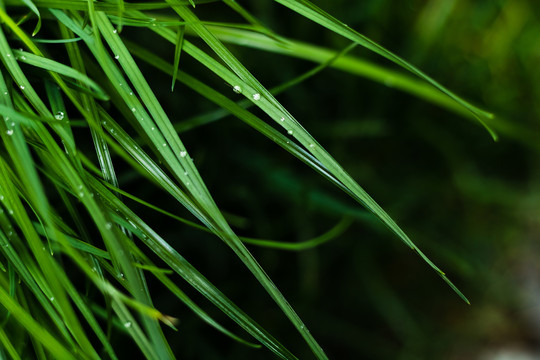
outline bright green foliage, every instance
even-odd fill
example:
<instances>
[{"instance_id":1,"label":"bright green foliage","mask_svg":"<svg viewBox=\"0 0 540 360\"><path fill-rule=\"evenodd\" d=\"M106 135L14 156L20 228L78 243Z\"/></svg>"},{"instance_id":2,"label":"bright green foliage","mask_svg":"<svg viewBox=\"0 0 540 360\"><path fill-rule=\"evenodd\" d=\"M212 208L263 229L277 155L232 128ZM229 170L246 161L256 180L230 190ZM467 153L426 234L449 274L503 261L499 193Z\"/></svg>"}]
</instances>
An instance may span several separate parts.
<instances>
[{"instance_id":1,"label":"bright green foliage","mask_svg":"<svg viewBox=\"0 0 540 360\"><path fill-rule=\"evenodd\" d=\"M3 142L0 151L0 266L0 303L3 307L0 332L0 357L50 359L118 359L123 343L114 341L115 332L128 334L146 359L175 359L163 326L174 328L175 319L155 308L153 294L147 283L151 277L213 328L248 346L265 347L282 359L296 359L290 351L199 272L161 233L137 213L130 200L177 220L179 224L212 233L225 243L238 257L297 330L316 358L327 359L323 348L248 249L245 244L299 251L315 247L339 236L350 225L354 216L347 216L326 233L305 242L291 243L239 237L208 189L190 154L197 150L185 146L178 132L210 123L232 114L323 176L366 209L417 254L447 282L464 301L469 302L437 266L428 259L398 225L306 129L298 118L276 99L276 95L330 66L392 86L459 114L477 119L495 136L492 127L504 133L504 122L490 122L493 116L467 102L413 66L305 0L278 0L274 6L282 5L351 42L343 51L327 49L283 37L265 26L235 0L222 2L246 21L242 24L200 20L197 12L213 5L214 1L174 0L150 2L59 0L7 0L0 10L0 58L3 64L0 79L0 136ZM229 43L319 62L314 69L274 89L266 88L228 48ZM168 111L149 82L155 70L171 75L173 91L177 81L218 106L219 110L182 122L184 114ZM190 221L121 189L119 179L125 171L160 190L193 216ZM218 323L176 284L180 276L246 332L238 336ZM389 69L347 54L354 46L362 46L398 64L404 71ZM184 61L190 60L214 75L214 83L207 83L183 68ZM169 59L144 47L147 40L169 44L172 55ZM123 35L131 28L136 28L143 42Z\"/></svg>"}]
</instances>

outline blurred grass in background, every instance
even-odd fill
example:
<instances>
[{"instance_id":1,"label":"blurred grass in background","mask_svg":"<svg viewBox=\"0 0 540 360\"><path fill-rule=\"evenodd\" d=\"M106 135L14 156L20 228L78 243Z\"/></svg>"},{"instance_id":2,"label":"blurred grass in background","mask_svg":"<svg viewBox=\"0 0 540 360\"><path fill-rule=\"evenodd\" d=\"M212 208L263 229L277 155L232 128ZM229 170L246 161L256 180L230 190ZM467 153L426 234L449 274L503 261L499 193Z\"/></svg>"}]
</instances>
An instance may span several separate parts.
<instances>
[{"instance_id":1,"label":"blurred grass in background","mask_svg":"<svg viewBox=\"0 0 540 360\"><path fill-rule=\"evenodd\" d=\"M254 250L265 267L297 307L332 358L399 359L501 359L505 352L540 357L540 310L538 149L540 109L540 5L535 1L353 1L317 1L323 9L409 61L467 99L495 113L497 117L525 129L525 134L502 134L495 144L482 128L451 113L389 87L330 68L277 97L293 113L304 121L304 126L318 139L436 262L442 266L471 301L471 306L464 305L417 259L377 225L360 219L343 236L319 248L294 255L272 250ZM204 138L227 150L226 162L237 169L238 174L250 173L249 180L229 174L230 185L224 188L210 185L224 180L214 163L224 158L207 153L203 165L207 180L223 207L249 218L246 232L260 237L301 240L324 231L342 213L364 219L352 203L270 144L259 143L257 136L233 119L186 133L194 144ZM291 34L296 39L336 49L344 48L346 41L265 1L244 4L279 34ZM266 86L277 85L312 67L311 63L239 48L233 49ZM365 50L357 48L350 53L389 67L396 68ZM256 309L265 301L252 295L246 306ZM230 350L238 358L248 355ZM231 135L221 139L224 131Z\"/></svg>"},{"instance_id":2,"label":"blurred grass in background","mask_svg":"<svg viewBox=\"0 0 540 360\"><path fill-rule=\"evenodd\" d=\"M138 65L179 132L211 194L238 235L297 243L320 235L337 225L344 232L331 241L299 253L247 245L332 359L500 359L506 351L540 358L540 275L538 235L540 229L538 171L540 100L540 5L535 0L449 0L365 1L319 0L316 4L353 28L407 60L465 99L497 115L492 124L501 138L495 143L478 122L400 90L396 81L377 82L337 69L339 60L276 97L390 215L425 253L438 264L473 303L469 307L374 217L316 173L231 115L202 126L201 114L213 114L217 107L178 83L171 93L171 77L138 60ZM214 236L181 224L126 199L127 204L230 298L287 346L300 359L313 358L302 339L236 256ZM163 329L175 354L186 359L272 359L276 356L265 349L255 350L233 341L202 322L158 281L147 280L155 308L179 319L178 331ZM339 51L349 46L350 42L271 1L239 1L277 35ZM277 87L317 66L310 61L233 44L226 45L266 88ZM140 174L115 156L119 187L179 216L190 216L175 199L163 195L161 189L141 180ZM172 62L176 48L142 30L125 25L121 37ZM228 84L182 53L179 67L227 94L232 92ZM242 22L242 18L220 3L196 6L196 14L205 21ZM128 336L113 332L111 341L121 359L142 356ZM234 323L204 300L195 290L183 285L182 289L223 325L236 331ZM358 46L347 53L403 74L405 70ZM88 138L78 142L79 151L90 154L94 151ZM185 38L206 49L202 41L192 36L188 25ZM100 298L88 285L89 298ZM123 113L112 107L111 112L120 119ZM262 110L251 110L263 118ZM82 139L84 129L74 135ZM88 69L95 76L100 70Z\"/></svg>"}]
</instances>

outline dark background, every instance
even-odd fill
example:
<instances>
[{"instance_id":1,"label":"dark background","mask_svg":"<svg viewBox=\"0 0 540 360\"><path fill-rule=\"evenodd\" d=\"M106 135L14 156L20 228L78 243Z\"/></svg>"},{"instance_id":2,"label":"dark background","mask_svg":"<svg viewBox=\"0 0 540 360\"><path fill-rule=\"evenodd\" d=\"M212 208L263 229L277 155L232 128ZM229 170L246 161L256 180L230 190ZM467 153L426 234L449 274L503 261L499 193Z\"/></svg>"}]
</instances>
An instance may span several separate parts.
<instances>
[{"instance_id":1,"label":"dark background","mask_svg":"<svg viewBox=\"0 0 540 360\"><path fill-rule=\"evenodd\" d=\"M285 241L305 241L328 230L347 214L356 220L343 235L315 249L298 253L249 247L332 359L495 359L540 358L540 276L538 258L539 219L538 148L518 135L501 131L498 143L477 123L392 88L336 70L327 69L277 97L303 125L383 207L437 265L441 267L471 301L468 307L425 263L352 200L293 157L232 116L181 134L218 205L226 212L239 235ZM315 4L428 73L450 89L507 122L521 126L532 139L538 132L540 81L540 4L533 0L447 0L365 1L325 0ZM313 358L303 340L233 253L220 240L149 212L144 215L172 245L236 303L302 359ZM178 356L188 359L274 359L266 349L254 350L233 342L203 323L163 289L154 288L157 308L180 319L177 333L166 330ZM272 1L238 1L280 35L339 50L348 42ZM231 45L233 52L267 88L286 82L315 66L308 62ZM214 106L179 84L171 94L169 77L153 71L150 79L169 115L179 123L190 116L212 110ZM121 186L178 214L183 214L175 201L124 176ZM221 3L198 6L199 18L215 21L242 21ZM243 332L179 279L183 289L221 322L238 334ZM180 66L216 87L224 86L186 55ZM351 54L394 69L398 67L358 46Z\"/></svg>"}]
</instances>

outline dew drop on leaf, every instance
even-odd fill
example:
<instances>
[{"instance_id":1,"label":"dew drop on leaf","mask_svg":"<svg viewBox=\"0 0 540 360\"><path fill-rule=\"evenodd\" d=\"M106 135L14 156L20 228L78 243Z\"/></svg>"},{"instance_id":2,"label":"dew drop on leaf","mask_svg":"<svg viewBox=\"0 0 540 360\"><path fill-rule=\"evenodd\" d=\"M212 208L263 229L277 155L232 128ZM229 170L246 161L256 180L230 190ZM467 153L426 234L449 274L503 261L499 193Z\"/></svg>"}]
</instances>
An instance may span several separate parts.
<instances>
[{"instance_id":1,"label":"dew drop on leaf","mask_svg":"<svg viewBox=\"0 0 540 360\"><path fill-rule=\"evenodd\" d=\"M60 111L58 111L54 116L55 119L58 120L63 120L64 116L64 112Z\"/></svg>"}]
</instances>

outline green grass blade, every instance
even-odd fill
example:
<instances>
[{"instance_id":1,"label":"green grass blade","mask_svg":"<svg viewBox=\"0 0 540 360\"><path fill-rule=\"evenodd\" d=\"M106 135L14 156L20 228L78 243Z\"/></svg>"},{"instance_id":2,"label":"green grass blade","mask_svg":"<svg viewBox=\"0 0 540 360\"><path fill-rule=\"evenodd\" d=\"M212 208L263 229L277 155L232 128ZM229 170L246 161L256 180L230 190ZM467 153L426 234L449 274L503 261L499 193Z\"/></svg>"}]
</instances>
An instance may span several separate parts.
<instances>
[{"instance_id":1,"label":"green grass blade","mask_svg":"<svg viewBox=\"0 0 540 360\"><path fill-rule=\"evenodd\" d=\"M404 60L370 39L352 29L313 4L307 0L274 0L283 5L326 28L384 57L409 71L430 84L436 89L444 94L471 112L475 117L486 129L490 134L494 140L497 140L497 135L489 125L489 120L493 118L493 114L484 111L469 103L446 88L429 76Z\"/></svg>"},{"instance_id":2,"label":"green grass blade","mask_svg":"<svg viewBox=\"0 0 540 360\"><path fill-rule=\"evenodd\" d=\"M174 86L176 82L178 71L178 69L183 43L185 28L185 26L181 25L178 29L177 34L175 50L173 65L174 69L172 77L171 91L174 91Z\"/></svg>"},{"instance_id":3,"label":"green grass blade","mask_svg":"<svg viewBox=\"0 0 540 360\"><path fill-rule=\"evenodd\" d=\"M40 31L41 27L41 15L38 9L34 3L30 0L20 0L38 17L38 21L34 30L32 34L32 36L34 36Z\"/></svg>"},{"instance_id":4,"label":"green grass blade","mask_svg":"<svg viewBox=\"0 0 540 360\"><path fill-rule=\"evenodd\" d=\"M69 77L81 82L84 86L88 86L92 94L97 98L101 100L107 100L109 99L108 95L104 92L98 84L86 76L72 68L54 61L47 58L23 51L18 50L14 50L13 53L17 58L18 61L53 72Z\"/></svg>"},{"instance_id":5,"label":"green grass blade","mask_svg":"<svg viewBox=\"0 0 540 360\"><path fill-rule=\"evenodd\" d=\"M302 251L314 248L331 240L341 235L352 223L352 218L343 218L340 222L327 232L319 236L312 239L295 243L280 242L282 241L266 240L242 237L242 241L252 245L290 251Z\"/></svg>"}]
</instances>

